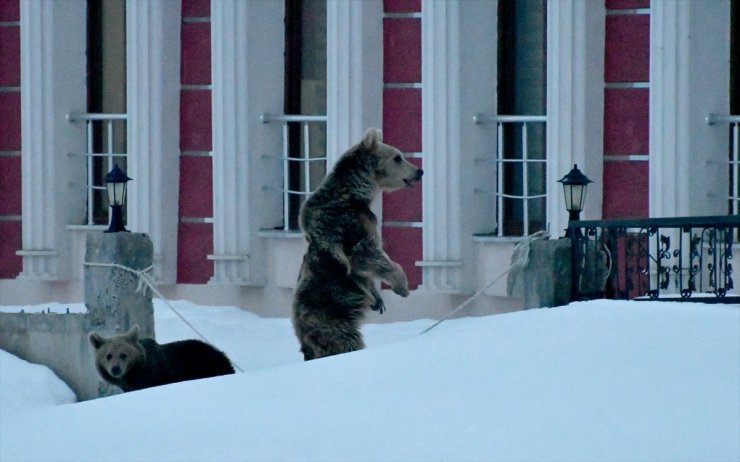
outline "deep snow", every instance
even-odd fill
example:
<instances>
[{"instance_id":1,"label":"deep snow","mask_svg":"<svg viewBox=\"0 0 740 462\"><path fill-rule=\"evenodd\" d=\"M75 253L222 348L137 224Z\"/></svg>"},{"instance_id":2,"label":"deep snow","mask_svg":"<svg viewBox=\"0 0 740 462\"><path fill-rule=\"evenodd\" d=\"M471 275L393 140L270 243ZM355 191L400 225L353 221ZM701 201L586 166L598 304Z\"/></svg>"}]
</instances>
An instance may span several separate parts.
<instances>
[{"instance_id":1,"label":"deep snow","mask_svg":"<svg viewBox=\"0 0 740 462\"><path fill-rule=\"evenodd\" d=\"M179 311L217 346L225 351L246 373L166 386L70 405L70 391L45 368L28 364L4 352L0 357L0 461L245 460L489 460L493 461L582 460L740 461L740 306L690 303L616 302L599 300L562 307L446 321L427 334L419 335L431 320L364 326L367 350L303 363L288 319L264 319L234 307L198 307L186 302L174 302ZM196 337L183 322L157 300L155 307L156 330L159 342Z\"/></svg>"}]
</instances>

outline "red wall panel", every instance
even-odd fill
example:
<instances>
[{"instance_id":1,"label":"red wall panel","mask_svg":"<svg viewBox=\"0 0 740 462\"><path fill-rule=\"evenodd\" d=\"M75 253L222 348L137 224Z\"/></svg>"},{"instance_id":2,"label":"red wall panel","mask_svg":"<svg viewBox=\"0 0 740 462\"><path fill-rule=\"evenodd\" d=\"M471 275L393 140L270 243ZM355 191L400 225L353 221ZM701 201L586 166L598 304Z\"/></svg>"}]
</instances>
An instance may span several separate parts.
<instances>
[{"instance_id":1,"label":"red wall panel","mask_svg":"<svg viewBox=\"0 0 740 462\"><path fill-rule=\"evenodd\" d=\"M21 215L21 156L0 156L0 215Z\"/></svg>"},{"instance_id":2,"label":"red wall panel","mask_svg":"<svg viewBox=\"0 0 740 462\"><path fill-rule=\"evenodd\" d=\"M179 214L183 217L212 217L213 213L212 202L212 158L204 156L180 156L180 183Z\"/></svg>"},{"instance_id":3,"label":"red wall panel","mask_svg":"<svg viewBox=\"0 0 740 462\"><path fill-rule=\"evenodd\" d=\"M213 253L213 228L211 223L184 223L180 222L178 229L178 249L177 282L188 284L206 284L213 274L213 264L206 256Z\"/></svg>"},{"instance_id":4,"label":"red wall panel","mask_svg":"<svg viewBox=\"0 0 740 462\"><path fill-rule=\"evenodd\" d=\"M604 121L604 155L646 154L649 152L649 90L643 88L611 89L607 88L605 92Z\"/></svg>"},{"instance_id":5,"label":"red wall panel","mask_svg":"<svg viewBox=\"0 0 740 462\"><path fill-rule=\"evenodd\" d=\"M20 86L20 28L16 26L0 26L0 86Z\"/></svg>"},{"instance_id":6,"label":"red wall panel","mask_svg":"<svg viewBox=\"0 0 740 462\"><path fill-rule=\"evenodd\" d=\"M387 226L383 228L383 237L384 247L389 256L403 267L408 277L410 289L416 289L422 282L422 269L416 266L415 262L423 260L422 237L422 229L409 227L389 227Z\"/></svg>"},{"instance_id":7,"label":"red wall panel","mask_svg":"<svg viewBox=\"0 0 740 462\"><path fill-rule=\"evenodd\" d=\"M383 3L385 12L392 12L396 13L401 12L421 12L421 0L384 0Z\"/></svg>"},{"instance_id":8,"label":"red wall panel","mask_svg":"<svg viewBox=\"0 0 740 462\"><path fill-rule=\"evenodd\" d=\"M605 0L605 5L606 9L626 9L649 8L650 6L650 0Z\"/></svg>"},{"instance_id":9,"label":"red wall panel","mask_svg":"<svg viewBox=\"0 0 740 462\"><path fill-rule=\"evenodd\" d=\"M0 0L0 21L20 21L20 0Z\"/></svg>"},{"instance_id":10,"label":"red wall panel","mask_svg":"<svg viewBox=\"0 0 740 462\"><path fill-rule=\"evenodd\" d=\"M422 148L422 140L421 125L422 121L421 108L421 90L414 88L385 88L383 95L383 122L384 142L392 145L405 152L420 152Z\"/></svg>"},{"instance_id":11,"label":"red wall panel","mask_svg":"<svg viewBox=\"0 0 740 462\"><path fill-rule=\"evenodd\" d=\"M211 105L211 90L182 90L181 95L180 118L180 146L181 150L210 151L212 146L212 139L211 124L212 120Z\"/></svg>"},{"instance_id":12,"label":"red wall panel","mask_svg":"<svg viewBox=\"0 0 740 462\"><path fill-rule=\"evenodd\" d=\"M20 109L21 105L20 92L0 92L0 150L12 150L16 151L21 149L21 125L20 121L21 113Z\"/></svg>"},{"instance_id":13,"label":"red wall panel","mask_svg":"<svg viewBox=\"0 0 740 462\"><path fill-rule=\"evenodd\" d=\"M604 184L603 219L648 218L649 214L649 197L648 193L649 181L649 162L639 161L604 162L603 180Z\"/></svg>"},{"instance_id":14,"label":"red wall panel","mask_svg":"<svg viewBox=\"0 0 740 462\"><path fill-rule=\"evenodd\" d=\"M210 17L210 0L182 0L182 15L184 18L189 17Z\"/></svg>"},{"instance_id":15,"label":"red wall panel","mask_svg":"<svg viewBox=\"0 0 740 462\"><path fill-rule=\"evenodd\" d=\"M21 221L0 221L0 236L3 236L0 240L0 278L5 279L11 279L16 277L22 271L22 258L16 254L16 251L21 249L22 244Z\"/></svg>"},{"instance_id":16,"label":"red wall panel","mask_svg":"<svg viewBox=\"0 0 740 462\"><path fill-rule=\"evenodd\" d=\"M618 15L606 17L605 42L605 82L644 82L649 80L649 51L650 19L649 15Z\"/></svg>"},{"instance_id":17,"label":"red wall panel","mask_svg":"<svg viewBox=\"0 0 740 462\"><path fill-rule=\"evenodd\" d=\"M383 221L401 221L418 222L422 221L422 182L414 184L413 188L407 188L383 194ZM409 161L418 167L422 167L421 159L415 158L409 159Z\"/></svg>"},{"instance_id":18,"label":"red wall panel","mask_svg":"<svg viewBox=\"0 0 740 462\"><path fill-rule=\"evenodd\" d=\"M383 74L385 82L421 82L421 20L414 18L385 18L383 22L384 56L384 69Z\"/></svg>"},{"instance_id":19,"label":"red wall panel","mask_svg":"<svg viewBox=\"0 0 740 462\"><path fill-rule=\"evenodd\" d=\"M200 22L196 23L183 23L181 31L181 84L207 84L211 82L211 38L210 23L206 22Z\"/></svg>"}]
</instances>

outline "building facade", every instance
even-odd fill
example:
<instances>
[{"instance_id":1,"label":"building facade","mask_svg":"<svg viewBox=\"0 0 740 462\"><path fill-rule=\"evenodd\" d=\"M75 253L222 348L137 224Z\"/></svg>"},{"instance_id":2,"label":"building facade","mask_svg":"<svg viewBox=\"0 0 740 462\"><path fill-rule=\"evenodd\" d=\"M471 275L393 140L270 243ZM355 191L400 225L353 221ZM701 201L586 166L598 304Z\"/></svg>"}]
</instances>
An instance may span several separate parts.
<instances>
[{"instance_id":1,"label":"building facade","mask_svg":"<svg viewBox=\"0 0 740 462\"><path fill-rule=\"evenodd\" d=\"M738 0L360 0L149 0L0 0L0 304L81 301L85 236L106 230L107 209L101 177L116 163L131 177L126 208L126 229L149 234L154 246L154 276L166 297L245 307L263 315L288 316L304 245L294 221L301 201L342 153L360 139L366 127L382 127L386 143L395 145L426 172L420 186L383 196L376 209L387 252L405 268L414 291L407 299L384 290L389 320L441 315L508 269L513 247L522 237L546 228L554 239L562 235L568 219L558 181L575 163L591 180L583 219L738 214L739 199L737 123L729 116L737 113ZM470 307L471 312L500 312L521 308L522 300L507 296L504 279Z\"/></svg>"}]
</instances>

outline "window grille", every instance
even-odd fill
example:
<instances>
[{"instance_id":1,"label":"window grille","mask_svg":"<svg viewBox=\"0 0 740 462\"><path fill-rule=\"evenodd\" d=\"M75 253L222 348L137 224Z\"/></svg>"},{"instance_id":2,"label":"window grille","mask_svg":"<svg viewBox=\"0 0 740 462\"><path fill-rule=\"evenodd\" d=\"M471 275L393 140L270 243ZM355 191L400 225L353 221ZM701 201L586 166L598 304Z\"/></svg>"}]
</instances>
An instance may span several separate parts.
<instances>
[{"instance_id":1,"label":"window grille","mask_svg":"<svg viewBox=\"0 0 740 462\"><path fill-rule=\"evenodd\" d=\"M327 117L323 115L274 115L264 114L260 117L263 123L282 123L282 135L283 143L282 156L267 156L281 162L282 174L282 185L279 189L282 196L283 210L283 224L282 229L286 231L298 229L297 219L300 206L307 196L316 189L327 173L326 140L326 125ZM295 171L296 164L300 173L298 181L291 177L291 171ZM300 142L291 142L292 137ZM300 129L296 134L295 129Z\"/></svg>"},{"instance_id":2,"label":"window grille","mask_svg":"<svg viewBox=\"0 0 740 462\"><path fill-rule=\"evenodd\" d=\"M117 163L123 171L127 171L126 132L127 114L89 113L81 114L68 114L67 118L71 123L84 122L86 135L85 152L71 154L86 156L86 169L85 184L87 208L84 225L107 225L109 218L109 207L105 184L103 178Z\"/></svg>"},{"instance_id":3,"label":"window grille","mask_svg":"<svg viewBox=\"0 0 740 462\"><path fill-rule=\"evenodd\" d=\"M729 213L733 215L740 215L740 115L735 115L727 117L730 127L731 133L730 138L729 161ZM740 243L740 229L735 230L734 241Z\"/></svg>"},{"instance_id":4,"label":"window grille","mask_svg":"<svg viewBox=\"0 0 740 462\"><path fill-rule=\"evenodd\" d=\"M509 115L487 116L478 114L473 118L476 124L495 122L497 131L497 148L495 157L496 171L496 181L495 194L497 226L496 235L500 237L509 236L527 236L546 227L546 199L547 195L545 137L546 115Z\"/></svg>"},{"instance_id":5,"label":"window grille","mask_svg":"<svg viewBox=\"0 0 740 462\"><path fill-rule=\"evenodd\" d=\"M716 114L709 114L706 120L710 125L727 123L729 126L730 145L728 155L728 168L729 180L728 203L728 214L732 215L736 215L740 214L740 115L721 116ZM740 241L740 231L736 231L734 238L736 242Z\"/></svg>"},{"instance_id":6,"label":"window grille","mask_svg":"<svg viewBox=\"0 0 740 462\"><path fill-rule=\"evenodd\" d=\"M740 115L735 115L724 118L725 121L729 123L730 131L729 168L730 187L728 196L729 202L729 213L735 215L740 214Z\"/></svg>"}]
</instances>

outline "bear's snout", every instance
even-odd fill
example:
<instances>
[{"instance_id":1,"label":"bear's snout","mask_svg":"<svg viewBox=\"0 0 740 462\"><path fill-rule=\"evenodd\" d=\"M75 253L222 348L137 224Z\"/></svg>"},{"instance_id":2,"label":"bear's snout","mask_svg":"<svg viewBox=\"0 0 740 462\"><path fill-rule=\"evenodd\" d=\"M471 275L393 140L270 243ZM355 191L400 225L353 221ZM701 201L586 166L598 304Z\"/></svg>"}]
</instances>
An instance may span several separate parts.
<instances>
[{"instance_id":1,"label":"bear's snout","mask_svg":"<svg viewBox=\"0 0 740 462\"><path fill-rule=\"evenodd\" d=\"M423 169L418 169L416 173L416 178L414 178L418 181L420 181L422 177L424 172Z\"/></svg>"},{"instance_id":2,"label":"bear's snout","mask_svg":"<svg viewBox=\"0 0 740 462\"><path fill-rule=\"evenodd\" d=\"M122 373L122 371L121 367L116 365L111 368L110 374L114 377L120 377Z\"/></svg>"}]
</instances>

